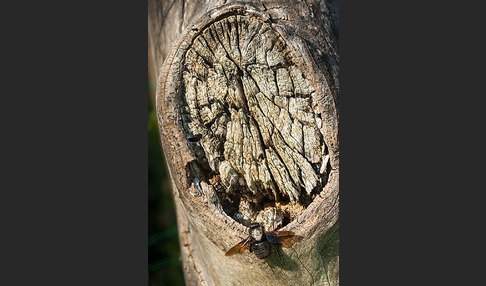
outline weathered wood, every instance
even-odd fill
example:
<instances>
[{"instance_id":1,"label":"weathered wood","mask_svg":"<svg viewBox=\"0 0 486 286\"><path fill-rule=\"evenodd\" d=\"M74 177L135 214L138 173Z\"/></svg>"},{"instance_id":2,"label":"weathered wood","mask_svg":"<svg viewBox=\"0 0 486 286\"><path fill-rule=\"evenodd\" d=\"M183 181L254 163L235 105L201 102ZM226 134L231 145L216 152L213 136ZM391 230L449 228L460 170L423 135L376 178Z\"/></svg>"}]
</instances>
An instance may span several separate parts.
<instances>
[{"instance_id":1,"label":"weathered wood","mask_svg":"<svg viewBox=\"0 0 486 286\"><path fill-rule=\"evenodd\" d=\"M169 169L177 209L182 258L187 285L274 285L280 284L323 285L338 285L338 212L339 190L338 99L337 1L307 1L290 4L280 1L247 1L237 3L228 1L149 1L149 30L155 64L159 68L157 95L157 111L163 148ZM274 250L269 258L260 260L250 253L226 257L225 252L247 235L249 222L260 222L268 232L276 229L292 231L304 238L290 249Z\"/></svg>"}]
</instances>

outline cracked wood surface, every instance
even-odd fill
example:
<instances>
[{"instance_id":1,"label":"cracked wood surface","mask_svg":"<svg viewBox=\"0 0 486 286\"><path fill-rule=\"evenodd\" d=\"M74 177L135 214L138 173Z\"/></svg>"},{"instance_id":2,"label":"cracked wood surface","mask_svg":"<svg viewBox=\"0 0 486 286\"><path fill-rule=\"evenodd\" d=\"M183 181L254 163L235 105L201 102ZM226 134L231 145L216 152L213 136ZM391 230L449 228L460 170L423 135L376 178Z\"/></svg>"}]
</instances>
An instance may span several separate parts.
<instances>
[{"instance_id":1,"label":"cracked wood surface","mask_svg":"<svg viewBox=\"0 0 486 286\"><path fill-rule=\"evenodd\" d=\"M338 81L337 26L337 3L333 1L303 1L291 6L280 1L246 1L234 4L223 1L149 1L149 33L156 67L165 61L159 72L157 107L162 142L172 182L176 205L184 271L187 285L266 285L302 283L306 285L338 285L338 244L339 158L337 134L338 111L337 106ZM291 249L274 250L268 259L260 260L250 253L225 258L223 253L247 235L247 224L258 220L268 231L283 227L305 238Z\"/></svg>"}]
</instances>

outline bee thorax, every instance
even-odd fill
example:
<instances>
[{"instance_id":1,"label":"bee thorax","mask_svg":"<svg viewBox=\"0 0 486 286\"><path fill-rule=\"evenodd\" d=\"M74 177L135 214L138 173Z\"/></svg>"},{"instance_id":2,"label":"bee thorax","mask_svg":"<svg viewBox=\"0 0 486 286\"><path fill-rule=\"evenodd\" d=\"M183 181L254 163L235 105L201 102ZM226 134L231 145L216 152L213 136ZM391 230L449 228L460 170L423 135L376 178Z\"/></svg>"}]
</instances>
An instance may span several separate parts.
<instances>
[{"instance_id":1,"label":"bee thorax","mask_svg":"<svg viewBox=\"0 0 486 286\"><path fill-rule=\"evenodd\" d=\"M263 238L264 232L263 234L263 229L261 227L258 227L251 229L251 233L250 233L252 238L257 241L261 241Z\"/></svg>"}]
</instances>

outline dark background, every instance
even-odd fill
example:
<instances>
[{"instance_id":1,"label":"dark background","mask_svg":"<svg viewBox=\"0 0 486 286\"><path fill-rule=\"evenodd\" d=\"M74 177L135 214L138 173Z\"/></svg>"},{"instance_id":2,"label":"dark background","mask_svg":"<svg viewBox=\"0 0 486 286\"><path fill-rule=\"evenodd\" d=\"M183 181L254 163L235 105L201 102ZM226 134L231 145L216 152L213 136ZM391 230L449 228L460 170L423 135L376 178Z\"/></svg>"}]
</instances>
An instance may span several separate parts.
<instances>
[{"instance_id":1,"label":"dark background","mask_svg":"<svg viewBox=\"0 0 486 286\"><path fill-rule=\"evenodd\" d=\"M152 101L156 86L154 81L149 80L148 113L148 236L148 247L149 253L148 268L150 280L150 286L173 285L184 285L184 280L179 255L180 251L178 237L176 219L173 198L171 192L171 188L161 147L159 131L155 112Z\"/></svg>"}]
</instances>

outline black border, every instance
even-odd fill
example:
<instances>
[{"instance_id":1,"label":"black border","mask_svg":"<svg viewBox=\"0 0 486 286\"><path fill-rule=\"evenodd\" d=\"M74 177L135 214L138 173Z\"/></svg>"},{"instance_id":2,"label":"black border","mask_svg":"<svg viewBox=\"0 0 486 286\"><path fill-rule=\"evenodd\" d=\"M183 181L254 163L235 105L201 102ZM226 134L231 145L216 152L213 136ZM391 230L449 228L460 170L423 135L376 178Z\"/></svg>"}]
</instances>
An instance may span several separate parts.
<instances>
[{"instance_id":1,"label":"black border","mask_svg":"<svg viewBox=\"0 0 486 286\"><path fill-rule=\"evenodd\" d=\"M8 91L3 91L2 122L9 128L3 128L2 161L4 165L1 188L6 197L2 199L2 258L4 269L0 284L5 285L23 284L76 285L148 285L147 256L147 93L147 2L114 2L84 1L68 3L20 3L19 7L7 7L4 12L16 16L9 20L2 38L4 48L2 65L9 73L2 87L10 87Z\"/></svg>"},{"instance_id":2,"label":"black border","mask_svg":"<svg viewBox=\"0 0 486 286\"><path fill-rule=\"evenodd\" d=\"M469 5L438 1L424 2L364 1L340 1L340 205L340 281L342 285L473 285L478 266L467 256L478 252L477 236L473 232L482 221L477 221L477 210L484 209L482 199L472 197L482 183L472 181L484 177L475 172L478 151L471 149L478 145L475 134L484 127L476 126L484 105L473 101L483 88L474 89L472 80L479 77L469 67L478 63L476 50L485 50L477 45L479 31L474 31L481 16L468 14L475 9L477 14L484 10Z\"/></svg>"}]
</instances>

